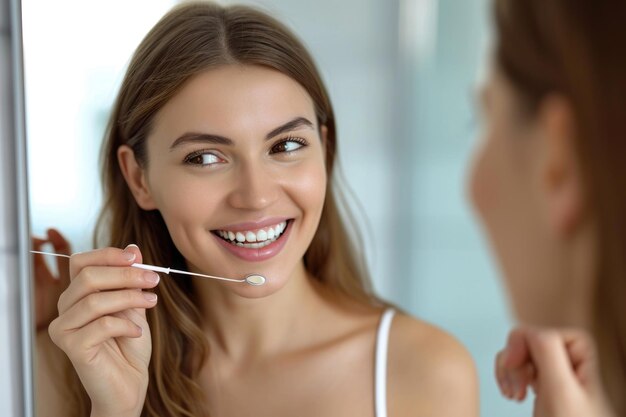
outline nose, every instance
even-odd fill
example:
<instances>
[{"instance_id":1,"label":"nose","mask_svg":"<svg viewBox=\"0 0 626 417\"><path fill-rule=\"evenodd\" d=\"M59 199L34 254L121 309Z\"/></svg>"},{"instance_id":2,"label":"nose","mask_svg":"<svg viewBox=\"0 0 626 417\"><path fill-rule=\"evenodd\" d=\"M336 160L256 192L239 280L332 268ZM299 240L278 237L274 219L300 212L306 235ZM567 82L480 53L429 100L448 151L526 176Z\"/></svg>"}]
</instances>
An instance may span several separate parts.
<instances>
[{"instance_id":1,"label":"nose","mask_svg":"<svg viewBox=\"0 0 626 417\"><path fill-rule=\"evenodd\" d=\"M229 202L231 206L238 209L254 211L262 210L270 206L278 199L280 186L278 180L271 173L269 169L265 169L262 163L241 163L238 169L233 173L235 177L233 190L229 196Z\"/></svg>"}]
</instances>

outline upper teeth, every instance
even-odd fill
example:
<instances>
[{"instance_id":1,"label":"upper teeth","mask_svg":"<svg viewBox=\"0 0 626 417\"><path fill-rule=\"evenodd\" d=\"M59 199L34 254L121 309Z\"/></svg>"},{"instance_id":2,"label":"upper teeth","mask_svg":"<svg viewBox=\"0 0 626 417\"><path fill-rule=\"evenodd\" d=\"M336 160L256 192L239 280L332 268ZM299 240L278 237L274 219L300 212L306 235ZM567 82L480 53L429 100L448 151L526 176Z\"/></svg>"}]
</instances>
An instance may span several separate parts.
<instances>
[{"instance_id":1,"label":"upper teeth","mask_svg":"<svg viewBox=\"0 0 626 417\"><path fill-rule=\"evenodd\" d=\"M244 243L264 242L264 241L277 239L285 230L287 224L286 220L276 225L253 231L237 231L219 230L217 231L218 235L225 239L235 242Z\"/></svg>"}]
</instances>

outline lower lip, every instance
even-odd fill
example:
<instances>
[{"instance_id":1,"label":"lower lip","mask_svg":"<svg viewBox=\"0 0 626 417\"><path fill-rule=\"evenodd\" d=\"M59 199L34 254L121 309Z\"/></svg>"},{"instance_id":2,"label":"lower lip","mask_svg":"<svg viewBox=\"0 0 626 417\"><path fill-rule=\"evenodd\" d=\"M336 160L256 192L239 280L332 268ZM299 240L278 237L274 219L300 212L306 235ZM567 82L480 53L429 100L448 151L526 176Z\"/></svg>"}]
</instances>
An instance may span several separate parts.
<instances>
[{"instance_id":1,"label":"lower lip","mask_svg":"<svg viewBox=\"0 0 626 417\"><path fill-rule=\"evenodd\" d=\"M267 260L277 255L284 248L290 233L293 221L288 221L286 228L282 235L275 241L264 247L255 249L253 248L247 248L234 245L227 242L217 235L213 235L220 245L230 253L241 259L250 262L259 262Z\"/></svg>"}]
</instances>

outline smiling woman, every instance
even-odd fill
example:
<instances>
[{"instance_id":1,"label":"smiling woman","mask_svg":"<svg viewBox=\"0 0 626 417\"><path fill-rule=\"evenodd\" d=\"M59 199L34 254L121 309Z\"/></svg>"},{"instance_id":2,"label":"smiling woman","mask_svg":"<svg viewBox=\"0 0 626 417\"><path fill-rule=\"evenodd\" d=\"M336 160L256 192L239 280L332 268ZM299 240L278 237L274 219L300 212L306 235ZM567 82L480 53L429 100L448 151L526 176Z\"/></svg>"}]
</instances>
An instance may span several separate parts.
<instances>
[{"instance_id":1,"label":"smiling woman","mask_svg":"<svg viewBox=\"0 0 626 417\"><path fill-rule=\"evenodd\" d=\"M308 52L284 26L265 14L246 7L222 7L209 3L185 3L169 12L143 40L131 62L110 118L103 150L104 207L96 233L97 242L108 248L72 255L69 267L70 284L58 300L59 315L48 328L52 339L71 359L73 401L39 409L52 415L132 416L206 416L211 415L334 416L477 415L477 388L472 361L459 343L437 328L398 312L371 292L368 275L339 213L333 177L337 143L334 113L324 85ZM129 267L134 263L148 263L219 276L240 277L255 272L268 278L266 284L259 287L186 277L164 277ZM46 339L40 336L40 350L53 349ZM42 384L41 399L50 398L49 388Z\"/></svg>"}]
</instances>

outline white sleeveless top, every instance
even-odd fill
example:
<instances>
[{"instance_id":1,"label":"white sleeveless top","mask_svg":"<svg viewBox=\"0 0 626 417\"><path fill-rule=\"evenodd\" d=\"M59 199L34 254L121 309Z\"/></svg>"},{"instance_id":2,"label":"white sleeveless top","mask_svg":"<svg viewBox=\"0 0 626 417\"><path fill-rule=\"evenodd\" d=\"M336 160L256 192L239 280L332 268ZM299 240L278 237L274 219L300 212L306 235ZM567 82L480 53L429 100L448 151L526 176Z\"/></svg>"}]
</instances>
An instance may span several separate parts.
<instances>
[{"instance_id":1,"label":"white sleeveless top","mask_svg":"<svg viewBox=\"0 0 626 417\"><path fill-rule=\"evenodd\" d=\"M389 336L390 329L395 310L391 308L387 308L381 317L377 332L375 358L375 417L387 417L387 397L386 393L387 359Z\"/></svg>"}]
</instances>

